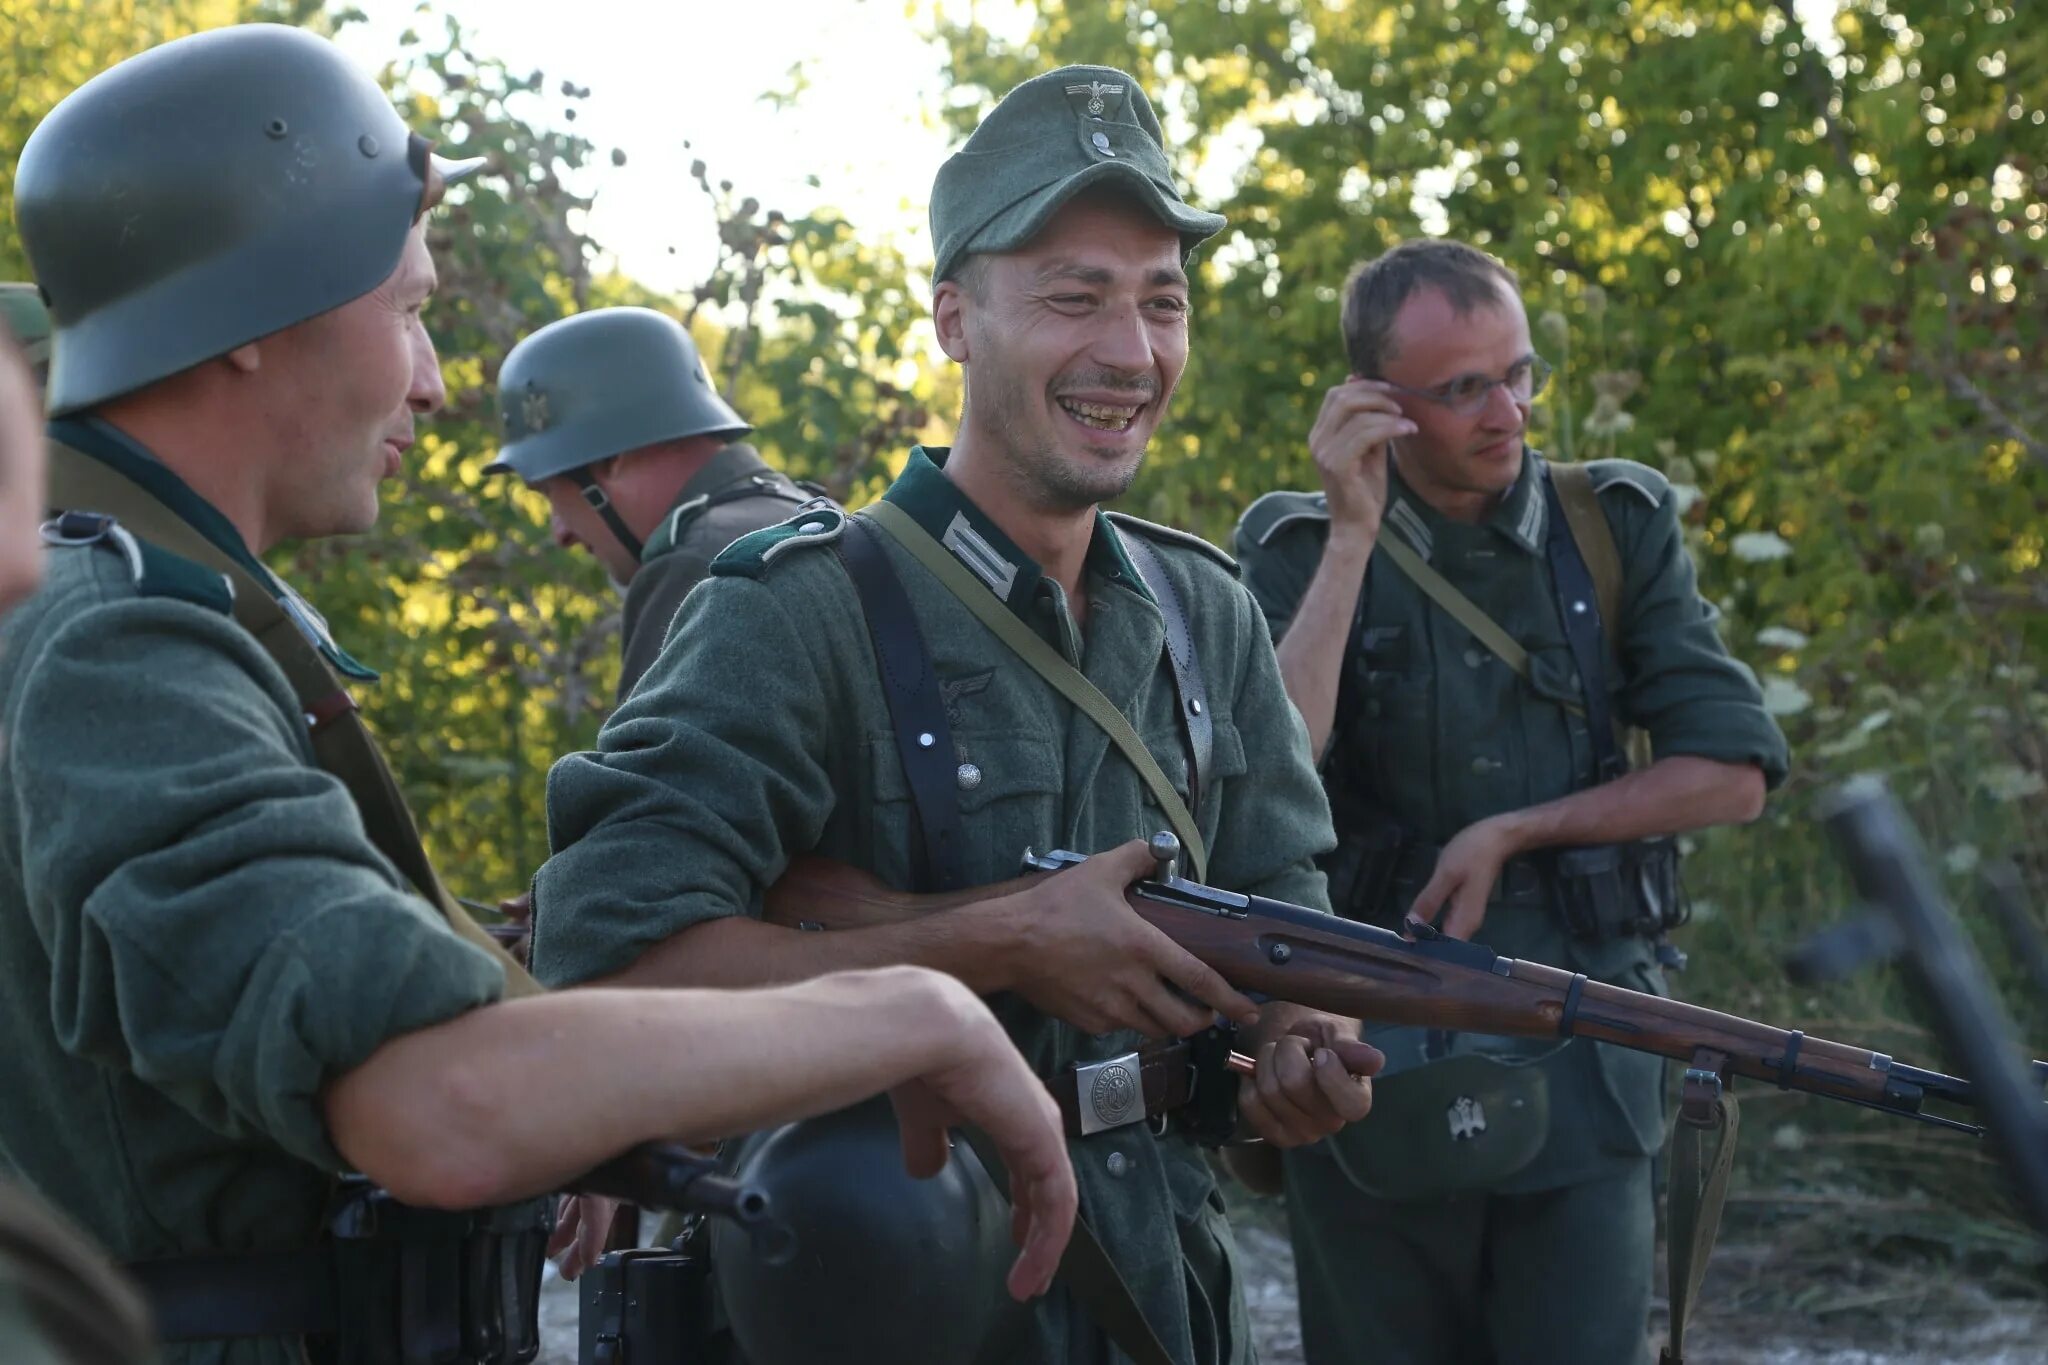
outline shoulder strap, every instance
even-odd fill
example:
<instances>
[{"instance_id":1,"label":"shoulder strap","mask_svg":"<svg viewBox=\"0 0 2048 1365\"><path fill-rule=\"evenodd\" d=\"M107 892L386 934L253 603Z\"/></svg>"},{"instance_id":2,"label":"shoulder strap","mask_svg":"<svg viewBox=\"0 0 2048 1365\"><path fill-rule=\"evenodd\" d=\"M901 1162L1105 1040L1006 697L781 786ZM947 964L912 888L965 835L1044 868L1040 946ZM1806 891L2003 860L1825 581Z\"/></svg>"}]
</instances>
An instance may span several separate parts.
<instances>
[{"instance_id":1,"label":"shoulder strap","mask_svg":"<svg viewBox=\"0 0 2048 1365\"><path fill-rule=\"evenodd\" d=\"M1589 737L1595 760L1595 781L1605 782L1627 771L1613 720L1607 674L1614 655L1603 625L1603 604L1596 594L1587 561L1581 553L1577 537L1560 505L1560 496L1554 480L1544 476L1542 482L1550 513L1546 550L1558 612L1580 681Z\"/></svg>"},{"instance_id":2,"label":"shoulder strap","mask_svg":"<svg viewBox=\"0 0 2048 1365\"><path fill-rule=\"evenodd\" d=\"M1462 625L1477 639L1525 680L1531 675L1527 651L1503 628L1417 554L1400 535L1382 533L1375 545L1375 554L1382 550L1421 591ZM1567 705L1574 714L1583 714L1581 708Z\"/></svg>"},{"instance_id":3,"label":"shoulder strap","mask_svg":"<svg viewBox=\"0 0 2048 1365\"><path fill-rule=\"evenodd\" d=\"M1594 596L1605 631L1607 664L1619 674L1621 666L1620 644L1625 612L1624 590L1625 582L1618 546L1612 527L1592 482L1590 466L1582 463L1546 464L1558 499L1556 509L1561 508L1573 542L1590 575ZM1649 734L1640 728L1620 727L1617 721L1615 733L1630 768L1646 768L1653 758Z\"/></svg>"},{"instance_id":4,"label":"shoulder strap","mask_svg":"<svg viewBox=\"0 0 2048 1365\"><path fill-rule=\"evenodd\" d=\"M1160 607L1165 624L1165 652L1177 696L1182 734L1188 756L1188 807L1196 816L1200 812L1202 775L1209 771L1213 750L1213 719L1209 713L1205 682L1184 603L1167 574L1162 558L1142 534L1120 537L1129 558Z\"/></svg>"},{"instance_id":5,"label":"shoulder strap","mask_svg":"<svg viewBox=\"0 0 2048 1365\"><path fill-rule=\"evenodd\" d=\"M281 669L299 700L319 766L343 783L356 804L371 840L418 892L440 911L455 933L496 958L505 972L508 996L538 994L543 988L470 917L446 890L425 851L411 813L384 758L363 723L353 698L271 590L148 492L107 465L52 442L47 500L52 507L112 514L135 535L222 573L233 589L235 618Z\"/></svg>"},{"instance_id":6,"label":"shoulder strap","mask_svg":"<svg viewBox=\"0 0 2048 1365\"><path fill-rule=\"evenodd\" d=\"M851 518L834 547L856 589L874 649L899 756L911 794L916 838L912 858L917 892L948 891L966 886L956 782L956 754L938 681L909 599L873 529L859 518Z\"/></svg>"},{"instance_id":7,"label":"shoulder strap","mask_svg":"<svg viewBox=\"0 0 2048 1365\"><path fill-rule=\"evenodd\" d=\"M859 513L889 533L1028 666L1094 721L1137 771L1153 799L1166 816L1190 860L1194 881L1206 880L1207 851L1193 816L1125 717L1097 687L1013 615L987 588L907 513L883 499Z\"/></svg>"},{"instance_id":8,"label":"shoulder strap","mask_svg":"<svg viewBox=\"0 0 2048 1365\"><path fill-rule=\"evenodd\" d=\"M1573 539L1589 571L1601 619L1608 627L1609 657L1618 657L1618 630L1621 619L1623 578L1617 542L1591 481L1590 467L1582 463L1554 464L1547 465L1558 500Z\"/></svg>"}]
</instances>

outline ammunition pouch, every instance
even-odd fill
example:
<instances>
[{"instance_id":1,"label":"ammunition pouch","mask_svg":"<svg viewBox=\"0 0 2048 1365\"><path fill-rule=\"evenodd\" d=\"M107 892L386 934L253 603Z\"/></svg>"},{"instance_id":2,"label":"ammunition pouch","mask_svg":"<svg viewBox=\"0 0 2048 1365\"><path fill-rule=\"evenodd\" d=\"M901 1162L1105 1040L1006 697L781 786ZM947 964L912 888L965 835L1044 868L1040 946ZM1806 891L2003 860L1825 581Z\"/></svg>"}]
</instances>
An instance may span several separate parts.
<instances>
[{"instance_id":1,"label":"ammunition pouch","mask_svg":"<svg viewBox=\"0 0 2048 1365\"><path fill-rule=\"evenodd\" d=\"M1331 907L1342 917L1364 923L1386 923L1396 910L1389 902L1403 864L1415 842L1409 832L1383 810L1344 791L1344 783L1330 783L1333 818L1338 837L1337 847L1316 861L1327 877Z\"/></svg>"},{"instance_id":2,"label":"ammunition pouch","mask_svg":"<svg viewBox=\"0 0 2048 1365\"><path fill-rule=\"evenodd\" d=\"M1193 1085L1189 1099L1173 1113L1174 1123L1184 1135L1201 1146L1216 1147L1231 1141L1238 1127L1238 1076L1228 1068L1228 1059L1240 1031L1235 1024L1219 1023L1187 1040Z\"/></svg>"},{"instance_id":3,"label":"ammunition pouch","mask_svg":"<svg viewBox=\"0 0 2048 1365\"><path fill-rule=\"evenodd\" d=\"M708 1257L700 1239L693 1238L681 1249L636 1249L606 1253L580 1280L578 1365L726 1365L739 1359L729 1335L713 1324L714 1301Z\"/></svg>"},{"instance_id":4,"label":"ammunition pouch","mask_svg":"<svg viewBox=\"0 0 2048 1365\"><path fill-rule=\"evenodd\" d=\"M1661 838L1628 843L1557 850L1551 857L1552 905L1568 932L1579 942L1597 943L1628 936L1657 939L1689 918L1679 879L1677 842L1672 838Z\"/></svg>"},{"instance_id":5,"label":"ammunition pouch","mask_svg":"<svg viewBox=\"0 0 2048 1365\"><path fill-rule=\"evenodd\" d=\"M305 1338L308 1358L323 1365L524 1365L539 1354L538 1305L546 1242L552 1225L551 1201L541 1200L494 1209L454 1212L407 1207L360 1176L349 1176L339 1186L327 1239L297 1252L206 1255L133 1263L127 1267L149 1298L161 1338L168 1342L279 1336Z\"/></svg>"}]
</instances>

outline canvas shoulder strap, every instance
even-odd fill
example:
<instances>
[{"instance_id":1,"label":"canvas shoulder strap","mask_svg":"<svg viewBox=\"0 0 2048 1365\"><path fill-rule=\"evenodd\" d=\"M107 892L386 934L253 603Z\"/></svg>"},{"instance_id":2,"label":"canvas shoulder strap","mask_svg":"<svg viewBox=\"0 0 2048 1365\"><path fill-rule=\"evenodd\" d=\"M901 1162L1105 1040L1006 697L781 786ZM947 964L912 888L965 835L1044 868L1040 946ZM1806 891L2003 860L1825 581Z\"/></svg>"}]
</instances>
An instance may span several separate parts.
<instances>
[{"instance_id":1,"label":"canvas shoulder strap","mask_svg":"<svg viewBox=\"0 0 2048 1365\"><path fill-rule=\"evenodd\" d=\"M1179 839L1197 881L1206 879L1207 851L1192 813L1125 717L1097 687L1021 621L907 513L883 499L859 513L892 536L1028 666L1098 725L1133 767Z\"/></svg>"},{"instance_id":2,"label":"canvas shoulder strap","mask_svg":"<svg viewBox=\"0 0 2048 1365\"><path fill-rule=\"evenodd\" d=\"M220 572L233 587L235 618L281 669L299 701L318 763L347 788L375 845L423 897L433 904L458 935L493 956L503 968L510 997L540 993L542 986L501 948L448 893L427 855L408 805L348 691L271 590L145 489L103 463L59 443L51 443L48 502L54 508L111 514L135 536Z\"/></svg>"}]
</instances>

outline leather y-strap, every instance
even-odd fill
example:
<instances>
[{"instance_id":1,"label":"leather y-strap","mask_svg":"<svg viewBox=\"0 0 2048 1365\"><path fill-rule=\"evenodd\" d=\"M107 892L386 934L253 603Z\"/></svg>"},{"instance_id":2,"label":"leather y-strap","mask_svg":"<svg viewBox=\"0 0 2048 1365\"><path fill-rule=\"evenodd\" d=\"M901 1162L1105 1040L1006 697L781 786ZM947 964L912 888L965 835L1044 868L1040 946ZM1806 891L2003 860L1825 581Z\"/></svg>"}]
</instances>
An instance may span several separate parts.
<instances>
[{"instance_id":1,"label":"leather y-strap","mask_svg":"<svg viewBox=\"0 0 2048 1365\"><path fill-rule=\"evenodd\" d=\"M1057 1280L1065 1286L1092 1321L1136 1365L1175 1365L1171 1356L1148 1321L1127 1282L1085 1220L1077 1213L1071 1234L1056 1271ZM1008 1198L1009 1182L1007 1170L992 1142L981 1130L966 1128L956 1130L982 1162L996 1187Z\"/></svg>"},{"instance_id":2,"label":"leather y-strap","mask_svg":"<svg viewBox=\"0 0 2048 1365\"><path fill-rule=\"evenodd\" d=\"M1098 725L1134 768L1177 835L1197 882L1206 878L1207 850L1193 815L1125 717L1098 687L1021 621L978 579L906 512L884 499L859 512L891 535L1029 667Z\"/></svg>"},{"instance_id":3,"label":"leather y-strap","mask_svg":"<svg viewBox=\"0 0 2048 1365\"><path fill-rule=\"evenodd\" d=\"M956 785L956 756L939 682L909 599L873 529L858 517L850 517L835 547L857 592L876 656L900 760L912 798L916 836L912 854L914 891L953 891L965 886L964 846Z\"/></svg>"},{"instance_id":4,"label":"leather y-strap","mask_svg":"<svg viewBox=\"0 0 2048 1365\"><path fill-rule=\"evenodd\" d=\"M1598 501L1588 466L1582 463L1545 464L1557 497L1554 510L1562 510L1575 544L1590 575L1601 620L1608 625L1607 639L1610 661L1617 661L1624 579L1618 549L1611 526Z\"/></svg>"},{"instance_id":5,"label":"leather y-strap","mask_svg":"<svg viewBox=\"0 0 2048 1365\"><path fill-rule=\"evenodd\" d=\"M319 766L344 784L356 805L372 842L424 898L435 906L458 935L492 956L504 968L507 996L538 994L542 986L479 926L446 890L426 853L412 815L387 764L339 678L269 588L148 491L109 466L58 442L51 442L48 501L53 508L104 513L113 516L134 535L223 574L233 589L235 618L282 670L300 704Z\"/></svg>"},{"instance_id":6,"label":"leather y-strap","mask_svg":"<svg viewBox=\"0 0 2048 1365\"><path fill-rule=\"evenodd\" d=\"M1554 480L1543 477L1543 493L1550 513L1545 547L1551 573L1552 586L1566 640L1580 678L1589 738L1595 758L1595 781L1607 782L1627 771L1613 716L1608 680L1614 654L1603 625L1602 604L1595 590L1587 560L1580 552L1576 532L1563 510Z\"/></svg>"},{"instance_id":7,"label":"leather y-strap","mask_svg":"<svg viewBox=\"0 0 2048 1365\"><path fill-rule=\"evenodd\" d=\"M1139 535L1120 537L1121 544L1158 605L1164 619L1166 656L1180 709L1181 728L1188 759L1188 809L1198 817L1201 806L1202 777L1209 771L1213 752L1213 720L1209 712L1205 682L1186 609L1155 548Z\"/></svg>"}]
</instances>

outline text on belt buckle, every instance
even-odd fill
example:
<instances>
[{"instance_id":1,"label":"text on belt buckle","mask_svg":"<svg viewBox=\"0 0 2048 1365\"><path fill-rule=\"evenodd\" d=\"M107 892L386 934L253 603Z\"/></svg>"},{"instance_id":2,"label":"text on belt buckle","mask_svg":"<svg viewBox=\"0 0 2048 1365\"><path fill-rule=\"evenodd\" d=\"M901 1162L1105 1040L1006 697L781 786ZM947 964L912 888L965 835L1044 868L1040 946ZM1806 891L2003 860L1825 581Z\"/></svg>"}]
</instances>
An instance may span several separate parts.
<instances>
[{"instance_id":1,"label":"text on belt buckle","mask_svg":"<svg viewBox=\"0 0 2048 1365\"><path fill-rule=\"evenodd\" d=\"M1075 1066L1077 1108L1082 1136L1142 1121L1144 1115L1144 1101L1139 1052L1133 1051L1115 1057Z\"/></svg>"}]
</instances>

